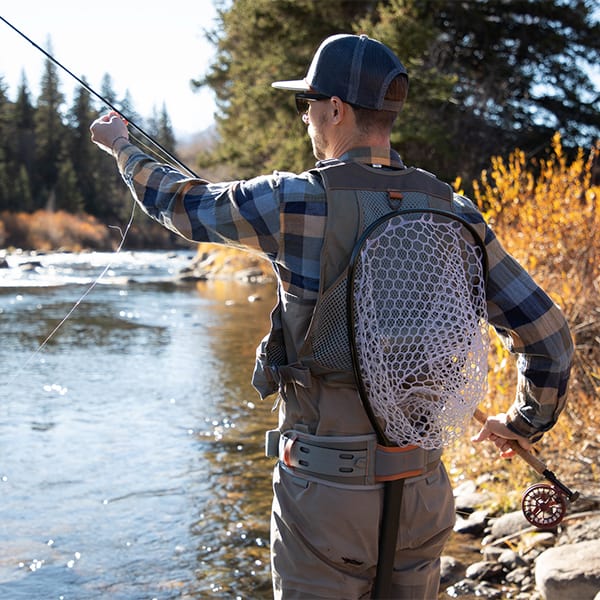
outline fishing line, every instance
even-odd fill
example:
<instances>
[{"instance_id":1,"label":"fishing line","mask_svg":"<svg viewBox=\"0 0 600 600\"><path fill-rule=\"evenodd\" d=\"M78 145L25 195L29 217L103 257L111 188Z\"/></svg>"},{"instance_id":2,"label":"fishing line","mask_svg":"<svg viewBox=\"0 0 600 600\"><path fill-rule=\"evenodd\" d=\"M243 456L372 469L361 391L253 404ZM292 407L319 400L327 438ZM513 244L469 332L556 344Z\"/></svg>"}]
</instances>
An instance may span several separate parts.
<instances>
[{"instance_id":1,"label":"fishing line","mask_svg":"<svg viewBox=\"0 0 600 600\"><path fill-rule=\"evenodd\" d=\"M14 31L23 38L55 64L79 83L84 88L90 93L100 100L107 106L123 117L128 123L132 127L144 136L151 142L167 157L183 170L193 177L198 178L198 175L178 159L162 145L147 133L107 99L97 92L83 80L78 77L70 70L15 26L6 19L0 15L0 19Z\"/></svg>"},{"instance_id":2,"label":"fishing line","mask_svg":"<svg viewBox=\"0 0 600 600\"><path fill-rule=\"evenodd\" d=\"M91 292L96 286L112 266L114 262L110 261L74 304L69 311L37 348L27 359L7 383L3 387L7 388L15 381L31 362L45 347L63 325L71 316L81 303ZM121 240L118 246L114 252L114 256L118 255L122 249L127 235L134 219L136 204L134 199L131 213L127 224L123 232L119 226L107 226L110 228L118 230L121 236Z\"/></svg>"},{"instance_id":3,"label":"fishing line","mask_svg":"<svg viewBox=\"0 0 600 600\"><path fill-rule=\"evenodd\" d=\"M178 167L194 178L198 178L197 174L179 160L162 145L146 132L103 96L98 93L84 81L78 77L70 70L6 19L0 15L0 20L2 21L81 85L86 90L126 120L129 126L137 131L154 145L160 152L154 152L167 157ZM113 263L109 262L101 272L75 303L69 311L19 369L5 386L6 387L13 383L32 360L41 352L62 326L71 316L81 303L92 291L111 267ZM130 218L123 232L118 226L108 226L119 230L122 239L114 253L115 257L122 250L126 237L132 225L135 213L136 203L134 198ZM141 143L132 135L135 140L143 146L150 150L146 144Z\"/></svg>"}]
</instances>

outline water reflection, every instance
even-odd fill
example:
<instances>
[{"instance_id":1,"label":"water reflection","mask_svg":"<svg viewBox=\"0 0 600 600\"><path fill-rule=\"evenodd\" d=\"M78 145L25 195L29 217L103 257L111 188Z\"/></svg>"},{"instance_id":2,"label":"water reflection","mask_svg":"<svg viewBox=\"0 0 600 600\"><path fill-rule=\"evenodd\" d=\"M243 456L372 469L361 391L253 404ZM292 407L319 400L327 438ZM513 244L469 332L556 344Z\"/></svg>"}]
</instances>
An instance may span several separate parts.
<instances>
[{"instance_id":1,"label":"water reflection","mask_svg":"<svg viewBox=\"0 0 600 600\"><path fill-rule=\"evenodd\" d=\"M210 463L211 484L215 492L200 515L193 531L205 541L198 556L201 566L196 572L200 581L210 577L220 583L211 586L211 591L229 598L236 594L249 598L271 598L268 542L269 538L268 519L271 501L271 460L264 457L264 432L275 425L276 416L270 413L270 406L258 403L256 393L247 386L251 377L256 346L268 328L268 312L274 301L274 292L269 288L244 289L242 296L232 297L230 284L223 282L208 283L211 299L218 300L213 309L224 303L229 311L228 320L213 322L209 328L212 352L223 368L220 374L225 393L220 403L230 416L208 423L204 431L197 432L198 444L212 446L203 456ZM239 327L256 319L256 303L263 303L260 320L247 327ZM207 284L203 283L198 286L203 296L207 294ZM207 533L212 541L206 544Z\"/></svg>"},{"instance_id":2,"label":"water reflection","mask_svg":"<svg viewBox=\"0 0 600 600\"><path fill-rule=\"evenodd\" d=\"M0 595L7 598L147 599L224 597L270 598L268 523L271 497L270 476L272 461L263 457L264 430L274 426L276 417L250 386L255 347L266 331L273 297L271 288L221 282L179 285L167 281L98 287L38 354L34 352L82 294L79 286L3 289L0 293L0 371L3 401L0 410ZM261 296L265 299L250 303L250 297Z\"/></svg>"}]
</instances>

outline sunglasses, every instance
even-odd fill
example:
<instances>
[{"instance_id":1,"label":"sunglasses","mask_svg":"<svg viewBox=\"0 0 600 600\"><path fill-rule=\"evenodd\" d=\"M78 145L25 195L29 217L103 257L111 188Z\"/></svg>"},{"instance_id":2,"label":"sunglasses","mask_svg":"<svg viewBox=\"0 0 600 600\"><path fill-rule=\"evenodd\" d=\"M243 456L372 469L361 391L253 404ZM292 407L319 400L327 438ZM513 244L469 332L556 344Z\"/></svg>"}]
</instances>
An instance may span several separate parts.
<instances>
[{"instance_id":1,"label":"sunglasses","mask_svg":"<svg viewBox=\"0 0 600 600\"><path fill-rule=\"evenodd\" d=\"M309 108L310 102L330 99L330 96L325 95L317 93L305 92L300 93L295 93L295 100L297 111L299 115L305 115Z\"/></svg>"}]
</instances>

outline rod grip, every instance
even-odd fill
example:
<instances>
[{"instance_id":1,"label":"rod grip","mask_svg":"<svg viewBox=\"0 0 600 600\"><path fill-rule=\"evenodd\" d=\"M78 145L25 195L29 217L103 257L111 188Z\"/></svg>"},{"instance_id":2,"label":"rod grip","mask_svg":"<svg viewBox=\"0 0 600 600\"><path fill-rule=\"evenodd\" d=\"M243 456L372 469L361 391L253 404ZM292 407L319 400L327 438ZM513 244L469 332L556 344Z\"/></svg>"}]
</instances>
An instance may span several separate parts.
<instances>
[{"instance_id":1,"label":"rod grip","mask_svg":"<svg viewBox=\"0 0 600 600\"><path fill-rule=\"evenodd\" d=\"M517 440L509 440L508 441L509 446L539 474L543 476L547 468L545 464L518 443ZM484 425L488 417L478 408L476 408L473 416L480 424Z\"/></svg>"}]
</instances>

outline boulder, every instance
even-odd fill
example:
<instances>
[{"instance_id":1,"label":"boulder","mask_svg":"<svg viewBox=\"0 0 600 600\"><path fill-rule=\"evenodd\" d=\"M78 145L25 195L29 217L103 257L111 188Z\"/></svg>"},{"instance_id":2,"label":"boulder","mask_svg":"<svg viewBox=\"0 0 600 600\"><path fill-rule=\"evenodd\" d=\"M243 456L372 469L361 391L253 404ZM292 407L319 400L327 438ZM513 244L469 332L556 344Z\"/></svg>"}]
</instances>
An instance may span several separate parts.
<instances>
[{"instance_id":1,"label":"boulder","mask_svg":"<svg viewBox=\"0 0 600 600\"><path fill-rule=\"evenodd\" d=\"M579 600L593 600L600 590L600 540L590 540L578 543L556 546L545 551L538 556L535 565L535 579L537 588L546 600L563 600L567 598L573 598Z\"/></svg>"}]
</instances>

